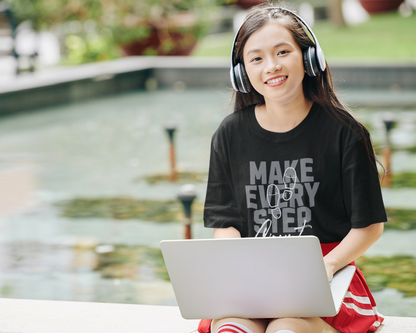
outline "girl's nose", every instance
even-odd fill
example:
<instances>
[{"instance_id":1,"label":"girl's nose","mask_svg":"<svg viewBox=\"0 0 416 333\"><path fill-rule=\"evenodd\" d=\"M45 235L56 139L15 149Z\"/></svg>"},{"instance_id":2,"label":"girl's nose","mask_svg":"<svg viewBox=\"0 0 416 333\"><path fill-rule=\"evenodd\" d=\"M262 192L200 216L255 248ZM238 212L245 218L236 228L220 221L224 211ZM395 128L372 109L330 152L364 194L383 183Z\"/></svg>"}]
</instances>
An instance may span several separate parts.
<instances>
[{"instance_id":1,"label":"girl's nose","mask_svg":"<svg viewBox=\"0 0 416 333\"><path fill-rule=\"evenodd\" d=\"M282 68L282 66L278 63L272 63L274 62L270 63L270 65L266 67L266 73L273 73L281 70Z\"/></svg>"}]
</instances>

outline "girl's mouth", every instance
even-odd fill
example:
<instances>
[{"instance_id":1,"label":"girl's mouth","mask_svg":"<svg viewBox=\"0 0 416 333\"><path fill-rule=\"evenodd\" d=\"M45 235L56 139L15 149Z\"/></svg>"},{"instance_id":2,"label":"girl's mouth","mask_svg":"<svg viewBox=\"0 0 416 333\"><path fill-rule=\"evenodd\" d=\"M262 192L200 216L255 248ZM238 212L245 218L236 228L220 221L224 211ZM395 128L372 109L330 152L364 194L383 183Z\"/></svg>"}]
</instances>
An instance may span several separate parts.
<instances>
[{"instance_id":1,"label":"girl's mouth","mask_svg":"<svg viewBox=\"0 0 416 333\"><path fill-rule=\"evenodd\" d=\"M287 76L281 76L279 77L273 78L267 81L266 80L266 84L271 85L279 83L281 83L287 79L289 77Z\"/></svg>"}]
</instances>

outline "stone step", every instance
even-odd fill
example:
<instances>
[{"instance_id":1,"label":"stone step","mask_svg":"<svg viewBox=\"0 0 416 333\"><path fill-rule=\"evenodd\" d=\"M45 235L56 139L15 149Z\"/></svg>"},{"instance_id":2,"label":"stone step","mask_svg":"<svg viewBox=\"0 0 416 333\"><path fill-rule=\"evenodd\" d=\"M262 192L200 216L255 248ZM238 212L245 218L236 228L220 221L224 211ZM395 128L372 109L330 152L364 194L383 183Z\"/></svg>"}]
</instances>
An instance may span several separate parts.
<instances>
[{"instance_id":1,"label":"stone step","mask_svg":"<svg viewBox=\"0 0 416 333\"><path fill-rule=\"evenodd\" d=\"M11 299L2 298L0 302L0 333L121 333L187 333L196 332L199 320L186 320L181 317L178 307L174 306L164 306L102 303L54 301ZM416 333L416 318L400 317L386 317L384 324L378 329L376 333Z\"/></svg>"}]
</instances>

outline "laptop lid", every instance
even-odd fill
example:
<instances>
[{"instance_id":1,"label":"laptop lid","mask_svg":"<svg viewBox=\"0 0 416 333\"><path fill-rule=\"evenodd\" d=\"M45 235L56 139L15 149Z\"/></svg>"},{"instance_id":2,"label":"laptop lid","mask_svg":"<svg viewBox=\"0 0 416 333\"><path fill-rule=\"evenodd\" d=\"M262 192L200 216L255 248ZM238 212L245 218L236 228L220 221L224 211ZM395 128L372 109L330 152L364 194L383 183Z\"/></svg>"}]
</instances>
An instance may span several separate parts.
<instances>
[{"instance_id":1,"label":"laptop lid","mask_svg":"<svg viewBox=\"0 0 416 333\"><path fill-rule=\"evenodd\" d=\"M215 319L228 317L260 318L333 316L338 312L356 267L347 268L347 277L342 279L334 278L332 285L337 288L338 304L335 304L325 270L319 240L314 236L296 236L294 237L226 239L182 240L162 241L160 246L182 316L186 319L200 319L204 318Z\"/></svg>"}]
</instances>

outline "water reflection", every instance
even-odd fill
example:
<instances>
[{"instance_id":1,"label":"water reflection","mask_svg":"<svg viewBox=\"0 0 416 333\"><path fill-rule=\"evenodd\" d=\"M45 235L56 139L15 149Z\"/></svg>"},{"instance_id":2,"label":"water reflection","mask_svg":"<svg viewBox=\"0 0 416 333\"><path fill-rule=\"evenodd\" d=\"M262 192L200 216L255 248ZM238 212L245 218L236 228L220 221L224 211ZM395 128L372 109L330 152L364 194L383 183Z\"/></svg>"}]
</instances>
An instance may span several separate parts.
<instances>
[{"instance_id":1,"label":"water reflection","mask_svg":"<svg viewBox=\"0 0 416 333\"><path fill-rule=\"evenodd\" d=\"M161 182L151 184L142 178L149 175L169 173L168 144L163 126L169 119L179 125L175 134L178 171L207 173L210 138L220 122L228 112L228 93L208 90L186 90L180 94L172 91L134 92L82 103L49 108L26 114L20 114L0 118L0 297L59 300L111 302L172 305L176 303L171 285L163 274L158 250L160 239L183 239L184 229L180 222L152 222L144 219L118 220L110 218L64 218L56 203L77 198L103 198L124 197L153 200L175 200L180 184ZM414 244L415 230L403 232L394 230L386 232L370 253L387 255L405 253L416 256ZM416 111L393 110L399 123L391 133L392 144L401 149L416 146L414 127L416 123ZM416 208L416 190L412 188L383 189L387 207ZM382 147L385 136L381 116L386 110L366 110L356 113L370 127L374 140ZM407 150L393 152L393 172L416 172L416 153ZM195 222L192 228L193 238L211 238L212 231L203 228L202 222ZM195 182L198 200L202 203L205 193L205 181ZM395 313L394 305L385 311L377 298L381 312L392 315L413 315L408 312Z\"/></svg>"},{"instance_id":2,"label":"water reflection","mask_svg":"<svg viewBox=\"0 0 416 333\"><path fill-rule=\"evenodd\" d=\"M0 283L0 297L39 299L110 302L171 305L176 304L172 289L167 279L159 249L148 248L141 246L130 247L122 246L106 253L97 253L94 247L83 245L75 247L55 244L45 244L34 242L1 243Z\"/></svg>"},{"instance_id":3,"label":"water reflection","mask_svg":"<svg viewBox=\"0 0 416 333\"><path fill-rule=\"evenodd\" d=\"M143 93L129 93L104 99L44 109L31 113L3 117L0 122L0 225L0 295L6 297L63 300L75 300L152 304L175 304L172 288L161 272L160 258L156 256L161 239L178 239L183 237L183 226L177 222L156 223L137 219L120 221L109 218L79 218L75 220L63 217L55 203L72 198L108 197L124 196L161 200L175 200L179 184L161 183L153 185L137 178L157 173L164 174L168 168L168 147L163 126L168 118L180 124L176 138L178 145L178 168L187 171L206 171L210 136L227 111L223 104L223 93L208 91L194 91L187 99L193 103L183 105L184 97L173 92ZM122 259L118 265L104 260L117 252L97 253L97 246L108 244L130 246L134 254ZM203 228L200 222L193 226L194 237L212 237L212 232ZM199 182L197 189L199 198L204 197L205 185Z\"/></svg>"}]
</instances>

